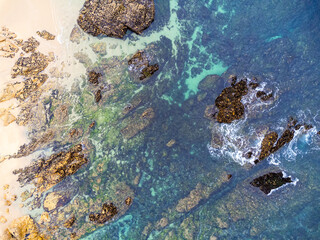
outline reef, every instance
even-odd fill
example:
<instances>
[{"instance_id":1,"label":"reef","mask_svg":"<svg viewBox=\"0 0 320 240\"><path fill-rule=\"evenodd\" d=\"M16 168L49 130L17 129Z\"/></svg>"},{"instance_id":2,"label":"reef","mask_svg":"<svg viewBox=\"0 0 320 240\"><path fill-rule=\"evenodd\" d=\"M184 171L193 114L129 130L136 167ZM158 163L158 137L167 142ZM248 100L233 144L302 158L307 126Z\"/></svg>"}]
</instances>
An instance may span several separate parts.
<instances>
[{"instance_id":1,"label":"reef","mask_svg":"<svg viewBox=\"0 0 320 240\"><path fill-rule=\"evenodd\" d=\"M81 29L87 33L93 35L93 36L104 35L111 37L123 38L128 29L138 34L141 34L143 30L149 27L154 19L155 11L154 0L140 0L134 1L130 0L112 1L86 0L80 12L77 22Z\"/></svg>"},{"instance_id":2,"label":"reef","mask_svg":"<svg viewBox=\"0 0 320 240\"><path fill-rule=\"evenodd\" d=\"M101 213L94 213L89 215L89 220L96 223L101 224L106 222L112 219L118 212L117 208L116 207L113 203L105 203L102 208Z\"/></svg>"},{"instance_id":3,"label":"reef","mask_svg":"<svg viewBox=\"0 0 320 240\"><path fill-rule=\"evenodd\" d=\"M36 33L42 38L48 40L53 40L55 39L55 35L52 34L45 30L40 31L42 32L38 31Z\"/></svg>"},{"instance_id":4,"label":"reef","mask_svg":"<svg viewBox=\"0 0 320 240\"><path fill-rule=\"evenodd\" d=\"M128 119L129 122L126 127L121 130L121 134L122 134L124 138L129 139L133 137L148 126L151 122L155 115L154 110L151 108L147 108L141 115L137 114L136 114Z\"/></svg>"},{"instance_id":5,"label":"reef","mask_svg":"<svg viewBox=\"0 0 320 240\"><path fill-rule=\"evenodd\" d=\"M276 172L278 173L272 172L269 173L254 179L250 184L255 187L257 187L263 192L266 194L268 194L272 191L270 190L276 189L285 184L288 183L292 182L291 178L289 177L284 177L282 172Z\"/></svg>"},{"instance_id":6,"label":"reef","mask_svg":"<svg viewBox=\"0 0 320 240\"><path fill-rule=\"evenodd\" d=\"M81 152L82 152L82 148L81 143L73 147L67 152L63 151L53 154L47 159L41 159L37 161L33 164L23 169L13 171L15 174L19 174L18 181L23 185L32 181L37 188L40 193L49 189L61 181L68 176L72 175L80 169L82 165L86 164L88 161Z\"/></svg>"},{"instance_id":7,"label":"reef","mask_svg":"<svg viewBox=\"0 0 320 240\"><path fill-rule=\"evenodd\" d=\"M244 114L244 106L241 102L241 98L247 94L248 92L247 83L246 79L243 79L236 83L233 83L231 87L228 87L224 89L220 95L216 98L215 103L216 107L220 110L219 111L217 115L217 121L220 123L230 123L234 121L242 118Z\"/></svg>"},{"instance_id":8,"label":"reef","mask_svg":"<svg viewBox=\"0 0 320 240\"><path fill-rule=\"evenodd\" d=\"M129 69L132 74L134 79L138 79L141 81L151 76L159 69L159 65L158 64L150 65L149 60L147 54L143 51L139 51L133 55L128 61Z\"/></svg>"}]
</instances>

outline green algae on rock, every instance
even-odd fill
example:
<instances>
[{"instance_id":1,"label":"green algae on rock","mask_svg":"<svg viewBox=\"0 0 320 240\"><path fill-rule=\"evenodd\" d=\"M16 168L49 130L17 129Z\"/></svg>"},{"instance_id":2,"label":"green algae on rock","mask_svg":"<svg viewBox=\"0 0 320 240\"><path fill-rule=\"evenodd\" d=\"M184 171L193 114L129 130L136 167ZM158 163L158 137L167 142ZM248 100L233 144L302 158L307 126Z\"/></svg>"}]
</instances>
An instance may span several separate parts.
<instances>
[{"instance_id":1,"label":"green algae on rock","mask_svg":"<svg viewBox=\"0 0 320 240\"><path fill-rule=\"evenodd\" d=\"M103 35L120 38L124 37L128 29L138 34L141 34L143 30L149 27L154 19L155 12L154 1L152 0L138 0L134 1L130 0L110 1L86 0L80 12L77 22L82 30L94 36Z\"/></svg>"},{"instance_id":2,"label":"green algae on rock","mask_svg":"<svg viewBox=\"0 0 320 240\"><path fill-rule=\"evenodd\" d=\"M291 183L292 181L290 177L284 177L282 172L276 172L278 173L272 172L269 173L254 179L250 184L255 187L257 187L263 192L266 194L268 194L272 191L270 190L276 189L287 183Z\"/></svg>"}]
</instances>

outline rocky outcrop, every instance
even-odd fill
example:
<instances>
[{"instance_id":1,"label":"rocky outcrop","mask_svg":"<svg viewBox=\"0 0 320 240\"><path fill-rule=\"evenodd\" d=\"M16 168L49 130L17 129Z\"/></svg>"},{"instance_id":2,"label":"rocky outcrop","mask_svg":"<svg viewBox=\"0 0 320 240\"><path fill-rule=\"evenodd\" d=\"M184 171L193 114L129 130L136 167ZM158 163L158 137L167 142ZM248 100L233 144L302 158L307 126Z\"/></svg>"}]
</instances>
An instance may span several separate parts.
<instances>
[{"instance_id":1,"label":"rocky outcrop","mask_svg":"<svg viewBox=\"0 0 320 240\"><path fill-rule=\"evenodd\" d=\"M102 224L112 219L118 212L117 208L116 207L113 203L105 203L102 208L101 213L93 213L89 215L89 220L96 223L101 224Z\"/></svg>"},{"instance_id":2,"label":"rocky outcrop","mask_svg":"<svg viewBox=\"0 0 320 240\"><path fill-rule=\"evenodd\" d=\"M63 192L51 192L45 197L44 201L43 206L46 211L49 212L53 211L60 207L64 205L68 202L70 201L70 199L67 194L66 194Z\"/></svg>"},{"instance_id":3,"label":"rocky outcrop","mask_svg":"<svg viewBox=\"0 0 320 240\"><path fill-rule=\"evenodd\" d=\"M32 52L34 52L36 49L40 44L34 37L29 38L26 42L25 40L22 44L22 50L27 53Z\"/></svg>"},{"instance_id":4,"label":"rocky outcrop","mask_svg":"<svg viewBox=\"0 0 320 240\"><path fill-rule=\"evenodd\" d=\"M106 43L104 42L99 42L91 44L90 45L90 46L94 53L95 52L97 54L101 55L105 55L107 53L106 50Z\"/></svg>"},{"instance_id":5,"label":"rocky outcrop","mask_svg":"<svg viewBox=\"0 0 320 240\"><path fill-rule=\"evenodd\" d=\"M130 0L123 0L117 1L113 0L109 1L89 0L86 0L78 18L77 22L81 29L87 33L93 35L93 36L104 35L111 37L123 38L126 33L127 29L129 29L134 32L140 34L152 23L155 13L154 0L138 0L134 1Z\"/></svg>"},{"instance_id":6,"label":"rocky outcrop","mask_svg":"<svg viewBox=\"0 0 320 240\"><path fill-rule=\"evenodd\" d=\"M45 236L39 233L38 228L36 224L33 219L29 216L24 216L17 219L10 223L9 227L5 230L3 237L0 239L5 240L42 240L47 239Z\"/></svg>"},{"instance_id":7,"label":"rocky outcrop","mask_svg":"<svg viewBox=\"0 0 320 240\"><path fill-rule=\"evenodd\" d=\"M152 108L148 108L140 115L136 114L133 118L132 117L126 127L121 130L121 132L124 138L129 139L133 137L148 126L151 122L155 115L154 111Z\"/></svg>"},{"instance_id":8,"label":"rocky outcrop","mask_svg":"<svg viewBox=\"0 0 320 240\"><path fill-rule=\"evenodd\" d=\"M159 68L158 64L150 65L149 64L149 60L147 54L146 55L144 51L139 51L135 54L128 60L129 70L132 74L134 78L134 79L138 79L141 81L153 75Z\"/></svg>"},{"instance_id":9,"label":"rocky outcrop","mask_svg":"<svg viewBox=\"0 0 320 240\"><path fill-rule=\"evenodd\" d=\"M9 58L13 58L18 51L19 51L19 47L21 46L22 40L16 39L16 34L12 32L10 32L8 28L3 27L1 31L0 32L0 56L3 57Z\"/></svg>"},{"instance_id":10,"label":"rocky outcrop","mask_svg":"<svg viewBox=\"0 0 320 240\"><path fill-rule=\"evenodd\" d=\"M92 84L97 85L99 84L99 78L102 76L101 73L98 73L94 71L90 71L88 75L89 75L88 81Z\"/></svg>"},{"instance_id":11,"label":"rocky outcrop","mask_svg":"<svg viewBox=\"0 0 320 240\"><path fill-rule=\"evenodd\" d=\"M72 147L68 152L62 151L52 155L47 159L41 159L37 161L32 165L22 169L14 171L15 174L19 174L18 180L22 185L28 183L32 181L37 188L40 193L49 189L61 181L68 176L72 175L80 169L82 165L86 164L88 161L81 152L82 152L82 148L81 143Z\"/></svg>"},{"instance_id":12,"label":"rocky outcrop","mask_svg":"<svg viewBox=\"0 0 320 240\"><path fill-rule=\"evenodd\" d=\"M30 57L20 57L17 61L12 69L11 74L12 78L14 78L19 75L26 76L36 75L37 74L42 71L48 66L49 62L49 61L48 57L43 54L38 52L33 52Z\"/></svg>"},{"instance_id":13,"label":"rocky outcrop","mask_svg":"<svg viewBox=\"0 0 320 240\"><path fill-rule=\"evenodd\" d=\"M215 103L216 107L220 110L219 111L217 115L217 121L221 123L230 123L234 121L242 118L244 114L244 106L241 102L241 98L247 94L248 93L247 82L245 79L243 79L236 83L235 83L230 87L225 88L220 95L216 98Z\"/></svg>"},{"instance_id":14,"label":"rocky outcrop","mask_svg":"<svg viewBox=\"0 0 320 240\"><path fill-rule=\"evenodd\" d=\"M257 187L263 192L266 194L268 194L270 193L272 189L276 189L285 184L292 182L291 178L289 177L284 177L282 172L276 172L278 173L272 172L269 173L254 179L250 184L255 187Z\"/></svg>"},{"instance_id":15,"label":"rocky outcrop","mask_svg":"<svg viewBox=\"0 0 320 240\"><path fill-rule=\"evenodd\" d=\"M36 32L40 37L45 39L48 40L53 40L55 39L55 35L52 34L45 30L40 31L42 32L38 31Z\"/></svg>"}]
</instances>

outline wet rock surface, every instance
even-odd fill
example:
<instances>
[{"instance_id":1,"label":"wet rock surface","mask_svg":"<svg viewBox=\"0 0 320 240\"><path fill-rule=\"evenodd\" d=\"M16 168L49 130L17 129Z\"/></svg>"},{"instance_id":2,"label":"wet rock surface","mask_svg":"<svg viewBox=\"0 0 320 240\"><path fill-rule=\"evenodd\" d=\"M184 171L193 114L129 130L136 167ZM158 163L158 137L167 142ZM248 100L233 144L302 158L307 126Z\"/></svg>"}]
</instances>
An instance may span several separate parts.
<instances>
[{"instance_id":1,"label":"wet rock surface","mask_svg":"<svg viewBox=\"0 0 320 240\"><path fill-rule=\"evenodd\" d=\"M118 212L117 208L116 207L113 203L105 203L102 208L101 213L94 213L89 215L89 220L96 223L101 224L102 224L112 219Z\"/></svg>"},{"instance_id":2,"label":"wet rock surface","mask_svg":"<svg viewBox=\"0 0 320 240\"><path fill-rule=\"evenodd\" d=\"M42 32L38 31L36 32L40 37L45 39L48 40L53 40L55 39L55 35L52 34L45 30L40 31Z\"/></svg>"},{"instance_id":3,"label":"wet rock surface","mask_svg":"<svg viewBox=\"0 0 320 240\"><path fill-rule=\"evenodd\" d=\"M242 118L244 114L244 106L241 102L241 98L248 93L247 82L246 80L240 80L239 82L234 84L230 87L225 88L220 95L216 98L215 103L216 107L220 110L219 111L217 115L217 121L221 123L230 123L234 121Z\"/></svg>"},{"instance_id":4,"label":"wet rock surface","mask_svg":"<svg viewBox=\"0 0 320 240\"><path fill-rule=\"evenodd\" d=\"M19 182L23 185L32 181L37 188L39 192L42 192L49 189L61 181L68 176L72 175L80 169L82 165L86 164L88 161L81 152L82 152L82 147L80 143L66 152L64 151L51 155L49 159L41 159L37 161L32 165L22 169L14 171L15 174L19 174L18 178Z\"/></svg>"},{"instance_id":5,"label":"wet rock surface","mask_svg":"<svg viewBox=\"0 0 320 240\"><path fill-rule=\"evenodd\" d=\"M149 60L147 54L143 51L139 51L131 57L128 61L129 69L132 73L134 77L135 78L140 80L141 81L146 79L150 77L159 69L159 64L149 65Z\"/></svg>"},{"instance_id":6,"label":"wet rock surface","mask_svg":"<svg viewBox=\"0 0 320 240\"><path fill-rule=\"evenodd\" d=\"M116 0L108 1L90 0L86 0L77 21L82 30L94 36L103 35L120 38L124 37L128 29L136 33L141 34L153 21L155 13L155 9L153 0L139 0L135 1L127 0L114 1Z\"/></svg>"},{"instance_id":7,"label":"wet rock surface","mask_svg":"<svg viewBox=\"0 0 320 240\"><path fill-rule=\"evenodd\" d=\"M270 190L276 189L283 185L287 183L291 183L292 181L290 177L284 177L282 172L271 172L269 173L254 179L250 184L255 187L258 187L263 193L268 194L272 191Z\"/></svg>"}]
</instances>

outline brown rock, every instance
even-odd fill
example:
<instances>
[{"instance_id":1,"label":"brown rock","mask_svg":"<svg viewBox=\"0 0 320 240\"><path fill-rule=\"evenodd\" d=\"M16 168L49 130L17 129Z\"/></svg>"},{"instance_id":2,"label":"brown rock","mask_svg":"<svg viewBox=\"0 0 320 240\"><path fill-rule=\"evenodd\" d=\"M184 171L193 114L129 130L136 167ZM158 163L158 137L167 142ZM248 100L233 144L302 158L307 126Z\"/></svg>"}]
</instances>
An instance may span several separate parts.
<instances>
[{"instance_id":1,"label":"brown rock","mask_svg":"<svg viewBox=\"0 0 320 240\"><path fill-rule=\"evenodd\" d=\"M32 52L34 52L36 49L40 44L34 37L29 38L26 42L25 40L22 44L22 50L27 53Z\"/></svg>"},{"instance_id":2,"label":"brown rock","mask_svg":"<svg viewBox=\"0 0 320 240\"><path fill-rule=\"evenodd\" d=\"M86 0L82 9L81 10L77 21L79 26L86 32L94 36L103 35L114 37L121 38L125 35L128 28L134 32L139 34L151 24L154 18L155 13L153 0L138 0L134 1L130 0L110 1Z\"/></svg>"},{"instance_id":3,"label":"brown rock","mask_svg":"<svg viewBox=\"0 0 320 240\"><path fill-rule=\"evenodd\" d=\"M133 200L131 197L129 197L125 200L125 204L129 206L132 204Z\"/></svg>"},{"instance_id":4,"label":"brown rock","mask_svg":"<svg viewBox=\"0 0 320 240\"><path fill-rule=\"evenodd\" d=\"M166 144L167 147L171 147L177 142L173 139L172 139Z\"/></svg>"},{"instance_id":5,"label":"brown rock","mask_svg":"<svg viewBox=\"0 0 320 240\"><path fill-rule=\"evenodd\" d=\"M97 104L101 99L102 97L101 93L101 90L100 89L96 91L95 96L95 100Z\"/></svg>"},{"instance_id":6,"label":"brown rock","mask_svg":"<svg viewBox=\"0 0 320 240\"><path fill-rule=\"evenodd\" d=\"M95 85L98 85L99 83L99 78L102 76L101 73L98 73L94 71L90 71L88 75L89 75L89 82Z\"/></svg>"},{"instance_id":7,"label":"brown rock","mask_svg":"<svg viewBox=\"0 0 320 240\"><path fill-rule=\"evenodd\" d=\"M45 30L40 31L42 32L38 31L36 32L39 36L47 40L53 40L55 39L55 35L52 34Z\"/></svg>"},{"instance_id":8,"label":"brown rock","mask_svg":"<svg viewBox=\"0 0 320 240\"><path fill-rule=\"evenodd\" d=\"M64 227L69 228L71 228L75 222L76 220L75 216L70 217L64 224Z\"/></svg>"},{"instance_id":9,"label":"brown rock","mask_svg":"<svg viewBox=\"0 0 320 240\"><path fill-rule=\"evenodd\" d=\"M135 79L137 79L141 81L153 75L159 68L158 64L150 65L149 64L149 60L147 56L144 52L145 51L139 51L131 57L128 61L129 69Z\"/></svg>"},{"instance_id":10,"label":"brown rock","mask_svg":"<svg viewBox=\"0 0 320 240\"><path fill-rule=\"evenodd\" d=\"M105 203L102 208L101 213L90 214L89 216L89 220L94 222L100 224L104 223L112 219L118 212L117 208L112 204L114 203L107 204L109 203Z\"/></svg>"},{"instance_id":11,"label":"brown rock","mask_svg":"<svg viewBox=\"0 0 320 240\"><path fill-rule=\"evenodd\" d=\"M60 192L52 192L46 195L43 205L43 206L46 211L49 212L53 211L62 206L67 202L70 200L64 193Z\"/></svg>"}]
</instances>

